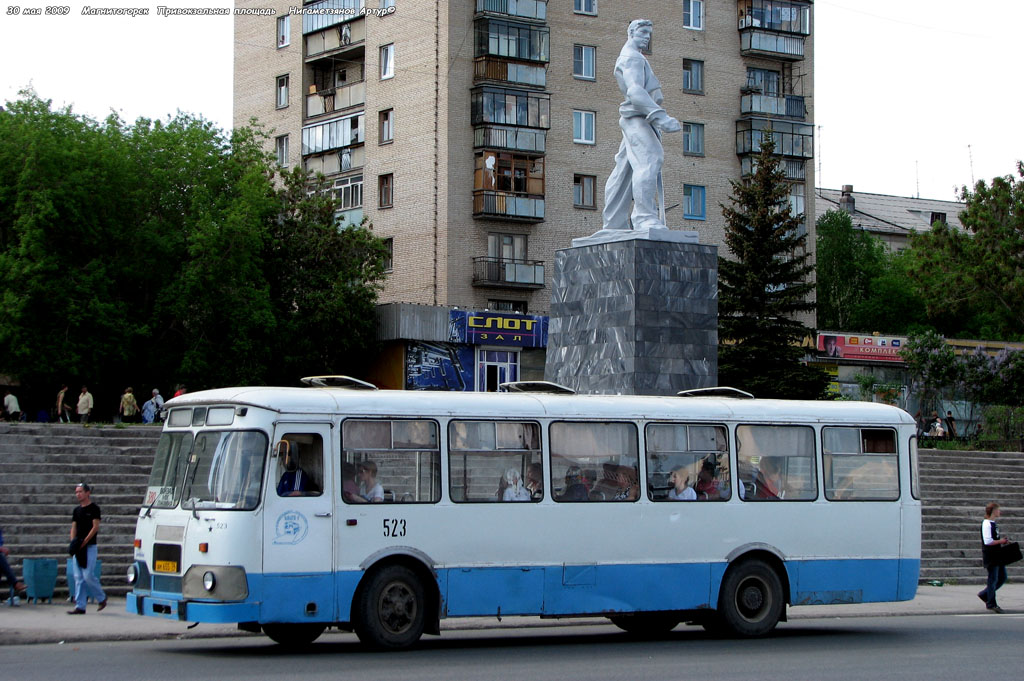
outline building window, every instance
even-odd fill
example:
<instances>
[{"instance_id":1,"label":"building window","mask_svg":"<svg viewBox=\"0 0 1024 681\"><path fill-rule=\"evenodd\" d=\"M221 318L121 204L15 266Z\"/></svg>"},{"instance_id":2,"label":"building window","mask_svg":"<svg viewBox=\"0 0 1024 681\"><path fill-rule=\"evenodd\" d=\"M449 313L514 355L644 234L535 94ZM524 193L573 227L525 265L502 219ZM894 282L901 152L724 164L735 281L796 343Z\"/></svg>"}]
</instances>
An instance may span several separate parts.
<instances>
[{"instance_id":1,"label":"building window","mask_svg":"<svg viewBox=\"0 0 1024 681\"><path fill-rule=\"evenodd\" d=\"M276 108L282 108L287 107L289 103L289 75L283 75L276 78Z\"/></svg>"},{"instance_id":2,"label":"building window","mask_svg":"<svg viewBox=\"0 0 1024 681\"><path fill-rule=\"evenodd\" d=\"M380 46L380 80L387 79L394 77L394 70L395 48L394 43Z\"/></svg>"},{"instance_id":3,"label":"building window","mask_svg":"<svg viewBox=\"0 0 1024 681\"><path fill-rule=\"evenodd\" d=\"M687 59L683 59L683 90L688 92L704 94L703 80L704 62L700 60Z\"/></svg>"},{"instance_id":4,"label":"building window","mask_svg":"<svg viewBox=\"0 0 1024 681\"><path fill-rule=\"evenodd\" d=\"M703 19L703 8L704 4L703 0L683 0L683 24L684 28L695 30L703 30L704 26Z\"/></svg>"},{"instance_id":5,"label":"building window","mask_svg":"<svg viewBox=\"0 0 1024 681\"><path fill-rule=\"evenodd\" d=\"M517 381L519 373L519 351L493 350L480 349L478 352L477 373L477 391L497 392L501 383Z\"/></svg>"},{"instance_id":6,"label":"building window","mask_svg":"<svg viewBox=\"0 0 1024 681\"><path fill-rule=\"evenodd\" d=\"M582 14L595 15L597 14L597 0L574 0L574 13Z\"/></svg>"},{"instance_id":7,"label":"building window","mask_svg":"<svg viewBox=\"0 0 1024 681\"><path fill-rule=\"evenodd\" d=\"M573 193L574 206L580 208L595 208L595 194L596 176L582 175L576 174L574 177Z\"/></svg>"},{"instance_id":8,"label":"building window","mask_svg":"<svg viewBox=\"0 0 1024 681\"><path fill-rule=\"evenodd\" d=\"M592 46L582 45L574 45L573 72L574 77L581 79L595 80L595 72L596 48Z\"/></svg>"},{"instance_id":9,"label":"building window","mask_svg":"<svg viewBox=\"0 0 1024 681\"><path fill-rule=\"evenodd\" d=\"M394 132L393 128L394 120L394 113L393 108L379 112L379 144L386 144L392 142Z\"/></svg>"},{"instance_id":10,"label":"building window","mask_svg":"<svg viewBox=\"0 0 1024 681\"><path fill-rule=\"evenodd\" d=\"M393 206L393 174L389 173L378 176L378 193L379 201L378 206L381 208L389 208Z\"/></svg>"},{"instance_id":11,"label":"building window","mask_svg":"<svg viewBox=\"0 0 1024 681\"><path fill-rule=\"evenodd\" d=\"M379 9L395 8L395 0L380 0Z\"/></svg>"},{"instance_id":12,"label":"building window","mask_svg":"<svg viewBox=\"0 0 1024 681\"><path fill-rule=\"evenodd\" d=\"M687 219L706 220L705 201L705 186L690 185L686 184L684 187L684 198L683 202L684 212L684 217Z\"/></svg>"},{"instance_id":13,"label":"building window","mask_svg":"<svg viewBox=\"0 0 1024 681\"><path fill-rule=\"evenodd\" d=\"M283 167L287 167L288 163L289 135L283 135L275 138L275 144L277 164Z\"/></svg>"},{"instance_id":14,"label":"building window","mask_svg":"<svg viewBox=\"0 0 1024 681\"><path fill-rule=\"evenodd\" d=\"M937 223L946 224L947 222L947 218L946 213L942 212L931 212L931 224L933 225Z\"/></svg>"},{"instance_id":15,"label":"building window","mask_svg":"<svg viewBox=\"0 0 1024 681\"><path fill-rule=\"evenodd\" d=\"M364 141L363 112L327 122L304 127L302 141L302 154L306 155L357 144Z\"/></svg>"},{"instance_id":16,"label":"building window","mask_svg":"<svg viewBox=\"0 0 1024 681\"><path fill-rule=\"evenodd\" d=\"M573 113L573 140L575 143L588 144L595 144L595 134L594 130L595 124L595 113L590 111L583 111L575 110Z\"/></svg>"},{"instance_id":17,"label":"building window","mask_svg":"<svg viewBox=\"0 0 1024 681\"><path fill-rule=\"evenodd\" d=\"M522 314L526 314L528 310L527 301L495 299L488 299L487 306L489 310L497 312L508 312Z\"/></svg>"},{"instance_id":18,"label":"building window","mask_svg":"<svg viewBox=\"0 0 1024 681\"><path fill-rule=\"evenodd\" d=\"M684 152L685 155L704 155L704 124L685 122L682 125L683 134Z\"/></svg>"},{"instance_id":19,"label":"building window","mask_svg":"<svg viewBox=\"0 0 1024 681\"><path fill-rule=\"evenodd\" d=\"M332 191L339 203L338 210L343 211L361 207L363 203L363 176L360 174L335 180Z\"/></svg>"},{"instance_id":20,"label":"building window","mask_svg":"<svg viewBox=\"0 0 1024 681\"><path fill-rule=\"evenodd\" d=\"M285 16L277 18L277 47L283 47L290 44L290 15L285 15Z\"/></svg>"},{"instance_id":21,"label":"building window","mask_svg":"<svg viewBox=\"0 0 1024 681\"><path fill-rule=\"evenodd\" d=\"M383 265L386 272L389 272L393 270L394 247L394 238L388 238L384 240L385 253Z\"/></svg>"},{"instance_id":22,"label":"building window","mask_svg":"<svg viewBox=\"0 0 1024 681\"><path fill-rule=\"evenodd\" d=\"M747 67L747 88L758 92L765 96L774 97L778 97L780 93L780 85L781 73L777 71L751 67Z\"/></svg>"},{"instance_id":23,"label":"building window","mask_svg":"<svg viewBox=\"0 0 1024 681\"><path fill-rule=\"evenodd\" d=\"M526 243L527 245L527 236L522 234L489 233L488 238L488 257L504 260L525 260L527 256Z\"/></svg>"}]
</instances>

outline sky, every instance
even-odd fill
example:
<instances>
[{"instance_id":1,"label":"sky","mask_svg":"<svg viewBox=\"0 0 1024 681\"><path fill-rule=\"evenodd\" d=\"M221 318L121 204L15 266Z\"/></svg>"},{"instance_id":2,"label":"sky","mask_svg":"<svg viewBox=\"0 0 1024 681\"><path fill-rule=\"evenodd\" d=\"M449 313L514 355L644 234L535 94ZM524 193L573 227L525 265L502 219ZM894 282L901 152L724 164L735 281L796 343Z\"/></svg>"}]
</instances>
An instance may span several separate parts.
<instances>
[{"instance_id":1,"label":"sky","mask_svg":"<svg viewBox=\"0 0 1024 681\"><path fill-rule=\"evenodd\" d=\"M1024 24L1024 0L895 0L872 3L855 0L815 0L814 9L816 159L819 186L836 189L848 183L857 191L955 201L957 187L1015 172L1017 160L1024 160L1024 139L1019 120L1024 107L1024 89L1019 86L1018 32ZM26 16L24 6L22 15L0 14L0 100L17 100L19 91L31 86L40 97L94 118L105 118L112 110L128 122L141 117L165 119L180 110L205 117L224 129L232 123L232 17L158 16L154 0L107 0L96 6L149 8L149 16L82 16L83 0L68 0L68 16ZM166 0L171 7L232 7L228 0ZM666 0L633 0L640 13L644 3ZM258 0L246 0L245 6L259 6Z\"/></svg>"}]
</instances>

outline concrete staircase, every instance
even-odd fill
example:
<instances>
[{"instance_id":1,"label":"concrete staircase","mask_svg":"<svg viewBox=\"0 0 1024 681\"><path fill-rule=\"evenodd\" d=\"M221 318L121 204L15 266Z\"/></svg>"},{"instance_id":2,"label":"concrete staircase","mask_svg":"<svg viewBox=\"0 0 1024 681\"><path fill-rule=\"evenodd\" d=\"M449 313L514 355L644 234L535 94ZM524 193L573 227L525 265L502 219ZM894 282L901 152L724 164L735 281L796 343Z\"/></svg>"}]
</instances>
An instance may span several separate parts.
<instances>
[{"instance_id":1,"label":"concrete staircase","mask_svg":"<svg viewBox=\"0 0 1024 681\"><path fill-rule=\"evenodd\" d=\"M1024 541L1024 452L986 452L921 449L919 460L923 503L922 562L921 579L984 585L986 573L981 564L981 542L980 527L986 504L993 501L1000 504L1002 515L998 522L1001 534L1015 541ZM1022 564L1009 567L1011 580Z\"/></svg>"},{"instance_id":2,"label":"concrete staircase","mask_svg":"<svg viewBox=\"0 0 1024 681\"><path fill-rule=\"evenodd\" d=\"M94 488L93 498L103 511L99 556L103 560L102 583L109 594L122 595L128 590L124 575L132 560L135 525L161 429L155 426L85 427L78 425L0 424L0 522L16 573L20 576L23 558L56 558L58 562L58 597L66 596L65 565L75 485L84 480ZM967 584L984 584L985 573L980 562L980 524L985 504L993 500L1001 504L1004 517L999 521L1003 535L1024 540L1024 453L962 452L924 449L919 453L923 506L922 580L936 579Z\"/></svg>"},{"instance_id":3,"label":"concrete staircase","mask_svg":"<svg viewBox=\"0 0 1024 681\"><path fill-rule=\"evenodd\" d=\"M77 504L74 493L75 486L84 480L93 488L93 500L100 506L102 513L98 555L102 562L101 584L109 595L124 595L128 590L125 574L133 556L133 543L136 519L143 498L161 428L150 426L102 427L50 424L0 424L0 524L15 572L22 577L21 561L26 558L55 558L58 562L57 598L67 597L66 562L72 511Z\"/></svg>"}]
</instances>

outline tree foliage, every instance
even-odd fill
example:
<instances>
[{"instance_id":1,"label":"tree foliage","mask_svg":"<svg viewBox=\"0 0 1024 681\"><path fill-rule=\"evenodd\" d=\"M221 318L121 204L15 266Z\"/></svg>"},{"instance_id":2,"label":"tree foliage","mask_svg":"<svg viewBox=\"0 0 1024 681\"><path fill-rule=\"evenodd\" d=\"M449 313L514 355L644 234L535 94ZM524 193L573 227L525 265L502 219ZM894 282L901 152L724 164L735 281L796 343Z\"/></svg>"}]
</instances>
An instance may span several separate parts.
<instances>
[{"instance_id":1,"label":"tree foliage","mask_svg":"<svg viewBox=\"0 0 1024 681\"><path fill-rule=\"evenodd\" d=\"M301 374L335 372L363 361L373 338L373 305L383 272L384 246L365 227L337 230L331 196L308 192L309 179L300 169L281 175L264 148L265 135L257 128L242 128L227 135L203 119L182 113L166 121L139 120L128 126L113 115L101 123L52 106L31 93L0 110L0 285L4 313L0 318L0 373L18 377L23 384L73 382L102 383L119 392L125 385L163 385L185 382L194 387L275 381L292 383Z\"/></svg>"},{"instance_id":2,"label":"tree foliage","mask_svg":"<svg viewBox=\"0 0 1024 681\"><path fill-rule=\"evenodd\" d=\"M762 141L756 170L748 182L732 182L731 205L722 207L726 223L725 243L732 257L719 259L719 331L721 344L719 354L719 382L748 390L760 397L816 398L822 396L828 381L824 373L800 363L804 353L800 345L813 331L799 319L799 314L814 311L812 297L814 286L809 279L813 268L805 251L806 235L801 228L803 215L793 215L789 201L789 188L779 160L773 156L775 142L767 135Z\"/></svg>"}]
</instances>

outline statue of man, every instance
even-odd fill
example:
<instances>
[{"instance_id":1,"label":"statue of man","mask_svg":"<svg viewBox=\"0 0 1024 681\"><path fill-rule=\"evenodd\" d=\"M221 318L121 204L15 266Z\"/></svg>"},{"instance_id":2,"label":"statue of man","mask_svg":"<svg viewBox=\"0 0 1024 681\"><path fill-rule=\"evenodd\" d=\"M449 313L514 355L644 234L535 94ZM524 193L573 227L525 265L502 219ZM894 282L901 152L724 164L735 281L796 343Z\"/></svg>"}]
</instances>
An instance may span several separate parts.
<instances>
[{"instance_id":1,"label":"statue of man","mask_svg":"<svg viewBox=\"0 0 1024 681\"><path fill-rule=\"evenodd\" d=\"M616 61L614 73L620 90L625 98L619 108L623 138L615 158L615 166L606 183L603 216L603 230L629 230L630 202L632 202L632 229L667 229L664 217L664 192L661 174L664 156L660 135L664 132L676 132L681 129L678 120L668 115L662 106L663 98L660 84L642 51L648 47L652 33L652 21L637 18L629 24L627 40Z\"/></svg>"}]
</instances>

